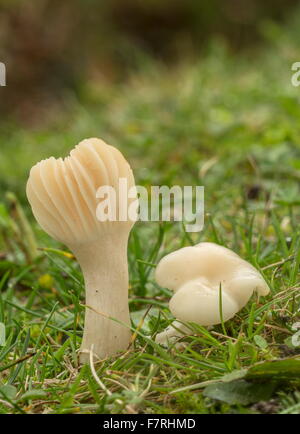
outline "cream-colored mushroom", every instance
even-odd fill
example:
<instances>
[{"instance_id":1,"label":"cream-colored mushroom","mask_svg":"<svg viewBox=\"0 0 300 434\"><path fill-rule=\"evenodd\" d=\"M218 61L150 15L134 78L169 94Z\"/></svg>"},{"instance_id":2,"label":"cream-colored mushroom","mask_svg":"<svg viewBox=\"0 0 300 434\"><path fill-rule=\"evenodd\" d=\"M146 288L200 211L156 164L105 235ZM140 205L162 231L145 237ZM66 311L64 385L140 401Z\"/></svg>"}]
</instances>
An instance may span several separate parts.
<instances>
[{"instance_id":1,"label":"cream-colored mushroom","mask_svg":"<svg viewBox=\"0 0 300 434\"><path fill-rule=\"evenodd\" d=\"M205 326L211 326L221 323L221 311L223 320L227 321L246 305L254 291L263 296L269 294L269 287L258 270L231 250L213 243L204 242L194 246L182 248L164 257L157 266L156 273L156 281L161 286L173 290L174 294L169 303L170 310L176 319L185 322L193 322ZM162 343L180 336L188 331L180 322L176 322L157 336L157 342Z\"/></svg>"},{"instance_id":2,"label":"cream-colored mushroom","mask_svg":"<svg viewBox=\"0 0 300 434\"><path fill-rule=\"evenodd\" d=\"M80 354L80 362L87 362L92 345L94 354L101 358L112 355L127 348L130 340L130 321L128 303L128 280L127 247L129 234L134 222L132 216L124 221L99 221L96 214L100 201L97 197L97 190L103 186L113 187L118 198L120 177L127 180L127 190L134 189L134 179L131 168L122 155L117 149L96 138L81 141L64 160L52 158L39 162L31 169L27 187L27 195L34 215L42 228L55 239L67 245L77 258L82 269L86 288L86 309L84 331ZM117 212L126 212L137 198L133 198L122 202L121 206L117 200ZM121 325L114 319L126 325ZM128 193L123 191L123 195Z\"/></svg>"}]
</instances>

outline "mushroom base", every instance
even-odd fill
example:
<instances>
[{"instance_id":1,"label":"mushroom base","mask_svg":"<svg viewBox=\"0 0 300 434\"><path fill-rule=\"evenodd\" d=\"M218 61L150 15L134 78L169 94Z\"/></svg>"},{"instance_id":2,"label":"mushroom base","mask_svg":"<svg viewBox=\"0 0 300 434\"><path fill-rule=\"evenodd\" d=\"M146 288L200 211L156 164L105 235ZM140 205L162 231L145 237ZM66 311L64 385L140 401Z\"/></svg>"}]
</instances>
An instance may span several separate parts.
<instances>
[{"instance_id":1,"label":"mushroom base","mask_svg":"<svg viewBox=\"0 0 300 434\"><path fill-rule=\"evenodd\" d=\"M104 244L106 240L101 240L96 243L85 245L73 250L82 268L85 280L86 292L86 302L85 321L83 338L79 358L81 363L88 363L90 358L90 353L92 349L95 359L104 359L128 348L130 341L131 334L128 301L128 276L127 253L127 246L128 236L114 240L110 239L110 243Z\"/></svg>"}]
</instances>

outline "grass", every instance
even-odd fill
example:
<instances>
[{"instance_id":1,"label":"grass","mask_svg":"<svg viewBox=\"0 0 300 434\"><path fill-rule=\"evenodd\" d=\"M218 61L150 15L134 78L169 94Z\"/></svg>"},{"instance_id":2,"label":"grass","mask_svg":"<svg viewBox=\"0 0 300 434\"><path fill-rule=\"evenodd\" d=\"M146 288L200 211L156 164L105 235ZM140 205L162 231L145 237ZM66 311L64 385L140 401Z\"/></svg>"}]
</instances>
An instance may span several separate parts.
<instances>
[{"instance_id":1,"label":"grass","mask_svg":"<svg viewBox=\"0 0 300 434\"><path fill-rule=\"evenodd\" d=\"M26 130L13 124L1 124L0 187L3 199L0 209L1 242L0 281L0 413L300 413L299 371L300 347L292 344L295 323L299 321L299 256L300 104L300 89L290 86L291 64L299 59L297 28L299 16L295 16L287 31L268 23L264 26L267 44L253 53L233 55L220 40L213 42L201 60L171 69L148 60L127 84L116 86L87 83L81 91L80 102L70 95L67 109L44 127ZM206 213L204 231L189 235L179 223L137 223L133 229L129 245L130 303L134 341L126 353L90 366L78 367L77 358L83 326L83 279L76 260L36 226L26 202L24 188L29 168L42 157L65 155L80 139L98 135L121 149L133 166L137 182L143 185L204 185ZM170 292L154 283L153 270L159 259L173 250L202 240L215 242L231 248L258 268L270 284L271 295L258 299L256 295L235 318L210 330L193 324L184 349L164 348L154 343L154 336L173 320L168 308ZM29 220L39 247L37 258L22 209ZM12 195L5 196L7 191L15 191L21 206Z\"/></svg>"}]
</instances>

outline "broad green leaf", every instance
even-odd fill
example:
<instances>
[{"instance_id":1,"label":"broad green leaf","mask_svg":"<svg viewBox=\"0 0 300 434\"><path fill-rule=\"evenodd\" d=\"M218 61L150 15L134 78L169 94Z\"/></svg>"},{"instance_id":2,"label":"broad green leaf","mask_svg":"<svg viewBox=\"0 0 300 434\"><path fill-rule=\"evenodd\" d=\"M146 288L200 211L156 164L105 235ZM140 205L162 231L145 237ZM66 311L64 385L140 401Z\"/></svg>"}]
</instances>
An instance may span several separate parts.
<instances>
[{"instance_id":1,"label":"broad green leaf","mask_svg":"<svg viewBox=\"0 0 300 434\"><path fill-rule=\"evenodd\" d=\"M3 399L7 398L12 401L14 401L16 397L17 393L17 389L14 386L10 385L4 385L0 387L0 397L5 398Z\"/></svg>"},{"instance_id":2,"label":"broad green leaf","mask_svg":"<svg viewBox=\"0 0 300 434\"><path fill-rule=\"evenodd\" d=\"M274 390L275 386L272 382L264 383L253 383L243 380L234 380L236 381L218 383L210 385L205 388L203 392L204 396L214 399L222 401L232 405L246 405L261 401L268 400L271 396Z\"/></svg>"},{"instance_id":3,"label":"broad green leaf","mask_svg":"<svg viewBox=\"0 0 300 434\"><path fill-rule=\"evenodd\" d=\"M205 388L203 394L209 398L220 400L232 405L236 404L245 405L260 401L269 399L275 389L276 385L279 381L300 380L300 358L288 358L279 360L269 361L257 364L247 369L237 370L225 375L215 383L211 384Z\"/></svg>"},{"instance_id":4,"label":"broad green leaf","mask_svg":"<svg viewBox=\"0 0 300 434\"><path fill-rule=\"evenodd\" d=\"M35 390L33 389L24 393L18 400L18 402L21 401L27 401L37 399L44 399L47 397L47 393L44 390L38 389Z\"/></svg>"},{"instance_id":5,"label":"broad green leaf","mask_svg":"<svg viewBox=\"0 0 300 434\"><path fill-rule=\"evenodd\" d=\"M300 358L286 358L288 359L277 360L264 362L259 364L255 365L249 369L245 377L247 379L266 379L271 378L274 380L287 380L300 379Z\"/></svg>"},{"instance_id":6,"label":"broad green leaf","mask_svg":"<svg viewBox=\"0 0 300 434\"><path fill-rule=\"evenodd\" d=\"M264 362L256 364L251 367L247 369L237 370L225 375L221 378L221 382L228 382L239 379L252 380L266 380L270 378L276 381L300 379L300 358L285 358L287 359L282 359Z\"/></svg>"}]
</instances>

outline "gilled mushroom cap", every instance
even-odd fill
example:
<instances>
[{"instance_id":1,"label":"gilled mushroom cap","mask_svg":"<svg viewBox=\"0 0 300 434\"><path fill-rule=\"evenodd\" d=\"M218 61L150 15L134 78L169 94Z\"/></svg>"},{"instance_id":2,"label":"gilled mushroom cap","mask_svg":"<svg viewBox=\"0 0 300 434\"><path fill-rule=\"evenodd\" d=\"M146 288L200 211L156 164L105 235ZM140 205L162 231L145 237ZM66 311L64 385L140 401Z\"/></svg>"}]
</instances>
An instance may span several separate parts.
<instances>
[{"instance_id":1,"label":"gilled mushroom cap","mask_svg":"<svg viewBox=\"0 0 300 434\"><path fill-rule=\"evenodd\" d=\"M173 290L175 294L170 301L170 310L177 319L184 321L190 321L204 325L211 325L220 323L220 286L222 297L222 314L225 321L233 317L247 302L255 290L261 295L268 295L269 287L259 272L249 263L227 248L211 243L204 242L192 247L186 247L173 252L162 259L156 268L156 280L159 285Z\"/></svg>"},{"instance_id":2,"label":"gilled mushroom cap","mask_svg":"<svg viewBox=\"0 0 300 434\"><path fill-rule=\"evenodd\" d=\"M96 138L90 138L82 141L71 151L69 157L56 159L52 157L38 163L31 169L26 191L34 216L44 230L55 239L69 246L95 240L107 231L114 230L116 223L129 230L135 222L130 220L123 222L99 222L96 215L97 206L100 200L95 197L100 186L112 186L118 196L119 186L119 178L127 178L128 190L135 185L131 168L121 153L115 148Z\"/></svg>"}]
</instances>

